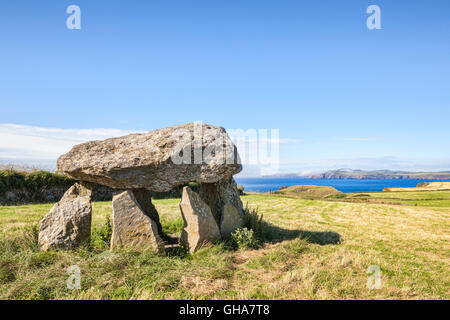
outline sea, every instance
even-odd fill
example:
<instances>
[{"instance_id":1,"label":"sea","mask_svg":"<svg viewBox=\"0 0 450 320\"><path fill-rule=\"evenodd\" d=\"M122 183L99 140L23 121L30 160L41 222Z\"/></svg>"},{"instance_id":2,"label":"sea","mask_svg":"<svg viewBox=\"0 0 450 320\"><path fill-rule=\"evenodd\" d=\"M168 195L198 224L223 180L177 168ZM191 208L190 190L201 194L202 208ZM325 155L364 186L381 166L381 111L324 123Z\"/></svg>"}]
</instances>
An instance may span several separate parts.
<instances>
[{"instance_id":1,"label":"sea","mask_svg":"<svg viewBox=\"0 0 450 320\"><path fill-rule=\"evenodd\" d=\"M450 180L426 180L404 179L366 179L362 180L354 179L316 179L298 178L294 177L290 178L241 178L235 177L237 184L243 186L245 191L252 192L257 192L261 193L278 190L280 187L298 185L308 185L331 186L344 193L365 192L379 192L388 187L415 187L418 183L438 181L443 182L445 181L450 182Z\"/></svg>"}]
</instances>

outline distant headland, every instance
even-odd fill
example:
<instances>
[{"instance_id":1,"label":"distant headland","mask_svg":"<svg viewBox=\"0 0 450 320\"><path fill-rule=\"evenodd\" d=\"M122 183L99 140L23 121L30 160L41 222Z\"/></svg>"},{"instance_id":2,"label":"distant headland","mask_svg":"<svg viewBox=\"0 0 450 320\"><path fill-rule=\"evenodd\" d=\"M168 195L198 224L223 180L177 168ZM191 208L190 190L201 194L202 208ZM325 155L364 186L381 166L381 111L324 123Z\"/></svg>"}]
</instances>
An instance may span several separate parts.
<instances>
[{"instance_id":1,"label":"distant headland","mask_svg":"<svg viewBox=\"0 0 450 320\"><path fill-rule=\"evenodd\" d=\"M450 180L450 171L432 172L413 172L403 171L381 170L365 171L367 170L339 169L337 170L332 170L321 173L317 173L305 175L306 174L285 174L265 176L263 177L283 177L281 178L297 177L313 179L412 179L435 180Z\"/></svg>"}]
</instances>

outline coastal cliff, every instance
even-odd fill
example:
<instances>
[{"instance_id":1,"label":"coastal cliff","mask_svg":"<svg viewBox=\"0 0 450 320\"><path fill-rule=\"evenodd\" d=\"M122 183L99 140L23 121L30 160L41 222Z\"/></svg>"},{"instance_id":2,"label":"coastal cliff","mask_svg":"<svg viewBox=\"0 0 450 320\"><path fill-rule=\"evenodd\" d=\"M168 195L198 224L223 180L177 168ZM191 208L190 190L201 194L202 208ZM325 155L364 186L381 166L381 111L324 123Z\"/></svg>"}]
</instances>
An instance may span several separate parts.
<instances>
[{"instance_id":1,"label":"coastal cliff","mask_svg":"<svg viewBox=\"0 0 450 320\"><path fill-rule=\"evenodd\" d=\"M363 170L341 169L336 170L332 170L320 173L306 175L294 174L289 174L266 176L264 177L294 177L314 179L405 179L428 180L450 180L450 171L436 172L412 172L402 171L380 170L367 171Z\"/></svg>"},{"instance_id":2,"label":"coastal cliff","mask_svg":"<svg viewBox=\"0 0 450 320\"><path fill-rule=\"evenodd\" d=\"M413 179L436 180L446 180L450 179L450 172L413 172L397 171L383 170L367 171L359 170L342 169L338 170L333 170L325 172L320 174L316 174L307 176L307 178L318 179Z\"/></svg>"}]
</instances>

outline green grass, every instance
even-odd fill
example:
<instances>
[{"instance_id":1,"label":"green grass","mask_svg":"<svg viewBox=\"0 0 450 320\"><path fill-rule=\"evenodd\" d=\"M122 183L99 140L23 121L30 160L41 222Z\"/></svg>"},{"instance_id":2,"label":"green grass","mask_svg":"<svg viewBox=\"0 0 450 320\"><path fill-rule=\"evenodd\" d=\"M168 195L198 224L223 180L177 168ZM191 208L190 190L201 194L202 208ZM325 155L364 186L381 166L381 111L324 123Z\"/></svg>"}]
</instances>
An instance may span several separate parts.
<instances>
[{"instance_id":1,"label":"green grass","mask_svg":"<svg viewBox=\"0 0 450 320\"><path fill-rule=\"evenodd\" d=\"M410 205L422 206L427 207L450 207L450 191L403 191L399 192L383 192L361 193L347 194L347 198L353 198L364 199L368 201L372 201L372 200L384 202L394 202L399 204Z\"/></svg>"},{"instance_id":2,"label":"green grass","mask_svg":"<svg viewBox=\"0 0 450 320\"><path fill-rule=\"evenodd\" d=\"M110 202L97 202L93 204L93 246L72 252L38 252L36 246L36 226L50 208L50 204L40 205L0 207L0 299L450 299L450 281L450 207L443 199L448 193L422 193L391 192L389 193L367 193L372 198L388 196L403 205L335 201L307 200L269 195L250 195L241 197L243 201L263 215L265 223L263 232L265 241L260 249L231 250L229 246L219 245L203 249L193 254L161 256L150 252L110 251L101 240L108 232L106 221L112 210ZM182 224L178 206L179 199L154 200L160 214L164 231L169 234L179 232ZM66 287L67 267L77 264L81 270L81 290L71 290ZM374 264L381 268L382 288L372 291L365 286L368 278L367 268ZM432 204L438 202L440 206L429 206L427 201Z\"/></svg>"},{"instance_id":3,"label":"green grass","mask_svg":"<svg viewBox=\"0 0 450 320\"><path fill-rule=\"evenodd\" d=\"M332 187L326 186L304 185L296 185L298 186L285 187L273 192L274 194L281 195L291 196L296 198L305 199L320 199L328 197L336 197L338 198L344 194Z\"/></svg>"}]
</instances>

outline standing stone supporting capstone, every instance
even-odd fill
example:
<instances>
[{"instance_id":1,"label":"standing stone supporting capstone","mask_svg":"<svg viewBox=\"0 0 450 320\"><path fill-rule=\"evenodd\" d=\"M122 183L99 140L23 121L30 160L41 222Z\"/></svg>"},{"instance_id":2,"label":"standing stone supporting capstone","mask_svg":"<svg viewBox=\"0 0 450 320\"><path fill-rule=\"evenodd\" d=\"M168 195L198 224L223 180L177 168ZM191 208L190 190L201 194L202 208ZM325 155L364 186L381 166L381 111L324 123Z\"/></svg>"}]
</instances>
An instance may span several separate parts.
<instances>
[{"instance_id":1,"label":"standing stone supporting capstone","mask_svg":"<svg viewBox=\"0 0 450 320\"><path fill-rule=\"evenodd\" d=\"M41 220L40 231L38 237L38 241L39 249L46 251L50 249L74 249L84 245L90 245L92 211L91 200L92 192L89 186L83 183L76 183L66 192L59 202L55 204L47 215Z\"/></svg>"},{"instance_id":2,"label":"standing stone supporting capstone","mask_svg":"<svg viewBox=\"0 0 450 320\"><path fill-rule=\"evenodd\" d=\"M220 197L222 201L224 204L229 203L236 207L239 212L243 217L244 213L244 210L237 185L233 177L230 177L230 178L222 180L218 185L219 185L218 192L219 190Z\"/></svg>"},{"instance_id":3,"label":"standing stone supporting capstone","mask_svg":"<svg viewBox=\"0 0 450 320\"><path fill-rule=\"evenodd\" d=\"M148 216L156 223L158 230L159 235L163 234L162 230L162 226L160 222L159 215L156 209L151 200L151 192L145 189L135 189L131 191L133 192L133 194L144 213Z\"/></svg>"},{"instance_id":4,"label":"standing stone supporting capstone","mask_svg":"<svg viewBox=\"0 0 450 320\"><path fill-rule=\"evenodd\" d=\"M209 206L215 218L217 223L220 224L221 218L224 207L227 203L232 204L244 218L244 211L243 206L236 183L233 177L229 177L218 182L219 183L209 184L205 183L201 184L199 194L203 201L205 201Z\"/></svg>"},{"instance_id":5,"label":"standing stone supporting capstone","mask_svg":"<svg viewBox=\"0 0 450 320\"><path fill-rule=\"evenodd\" d=\"M209 184L203 183L205 184L201 184L199 189L198 194L203 201L208 205L217 224L219 225L221 218L221 210L222 203L217 184Z\"/></svg>"},{"instance_id":6,"label":"standing stone supporting capstone","mask_svg":"<svg viewBox=\"0 0 450 320\"><path fill-rule=\"evenodd\" d=\"M229 203L224 205L221 217L220 230L221 234L224 239L230 238L232 233L237 229L244 227L244 219L239 210L233 205Z\"/></svg>"},{"instance_id":7,"label":"standing stone supporting capstone","mask_svg":"<svg viewBox=\"0 0 450 320\"><path fill-rule=\"evenodd\" d=\"M147 215L137 200L133 191L127 190L114 195L113 200L113 232L111 240L111 249L122 248L141 250L150 249L154 251L162 253L165 251L164 247L164 243L160 236L157 223Z\"/></svg>"},{"instance_id":8,"label":"standing stone supporting capstone","mask_svg":"<svg viewBox=\"0 0 450 320\"><path fill-rule=\"evenodd\" d=\"M201 248L205 243L215 243L221 240L221 236L219 228L209 206L202 200L198 194L193 191L188 187L184 187L180 207L184 221L184 227L182 232L180 241L182 245L188 247L189 251L193 252Z\"/></svg>"}]
</instances>

